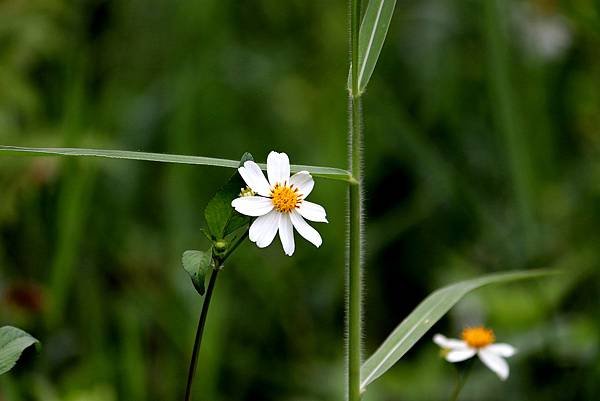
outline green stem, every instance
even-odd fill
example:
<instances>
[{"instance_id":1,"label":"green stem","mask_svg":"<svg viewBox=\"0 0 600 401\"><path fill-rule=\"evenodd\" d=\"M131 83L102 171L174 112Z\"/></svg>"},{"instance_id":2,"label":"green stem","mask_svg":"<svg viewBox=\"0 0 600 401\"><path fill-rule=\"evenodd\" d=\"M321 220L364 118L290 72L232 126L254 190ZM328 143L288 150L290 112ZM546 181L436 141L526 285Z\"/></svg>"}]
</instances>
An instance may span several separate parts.
<instances>
[{"instance_id":1,"label":"green stem","mask_svg":"<svg viewBox=\"0 0 600 401\"><path fill-rule=\"evenodd\" d=\"M350 242L348 275L347 279L348 291L348 374L348 396L350 401L356 401L360 400L360 376L361 358L362 314L361 310L362 304L362 292L361 239L362 235L361 228L362 223L361 212L362 203L360 185L352 185L350 188L350 221L349 228Z\"/></svg>"},{"instance_id":2,"label":"green stem","mask_svg":"<svg viewBox=\"0 0 600 401\"><path fill-rule=\"evenodd\" d=\"M198 325L189 368L188 373L188 377L184 401L190 401L192 386L196 367L204 329L210 304L218 273L222 268L224 263L240 244L248 237L249 229L246 229L244 233L239 237L235 241L224 256L220 257L213 255L213 260L216 267L212 270L205 298L203 304Z\"/></svg>"},{"instance_id":3,"label":"green stem","mask_svg":"<svg viewBox=\"0 0 600 401\"><path fill-rule=\"evenodd\" d=\"M230 247L226 254L222 258L219 262L219 266L222 266L223 264L228 258L237 248L248 236L249 234L249 228L245 230L244 234L243 234L235 240L235 241Z\"/></svg>"},{"instance_id":4,"label":"green stem","mask_svg":"<svg viewBox=\"0 0 600 401\"><path fill-rule=\"evenodd\" d=\"M216 281L220 268L216 268L212 270L205 298L203 303L193 348L191 360L188 373L188 377L184 401L189 401L191 396L192 385L195 373L203 333L210 304Z\"/></svg>"},{"instance_id":5,"label":"green stem","mask_svg":"<svg viewBox=\"0 0 600 401\"><path fill-rule=\"evenodd\" d=\"M508 36L504 30L506 24L506 8L502 0L483 0L483 11L482 26L487 51L485 52L489 71L490 93L494 113L495 122L505 144L515 200L521 223L524 240L525 250L530 251L535 242L536 234L534 207L535 187L535 181L532 172L531 158L526 137L517 110L517 101L510 78L510 60Z\"/></svg>"},{"instance_id":6,"label":"green stem","mask_svg":"<svg viewBox=\"0 0 600 401\"><path fill-rule=\"evenodd\" d=\"M463 388L469 376L475 357L469 360L461 374L460 370L457 370L457 379L454 390L449 399L449 401L457 401L461 391Z\"/></svg>"},{"instance_id":7,"label":"green stem","mask_svg":"<svg viewBox=\"0 0 600 401\"><path fill-rule=\"evenodd\" d=\"M347 346L348 384L347 392L349 401L359 401L361 397L360 381L362 322L362 191L362 109L358 78L359 60L359 39L361 8L361 0L351 0L351 27L350 44L352 71L350 97L350 130L349 134L350 144L350 170L354 179L349 188L349 248L347 276L347 303L348 307L347 324L348 339Z\"/></svg>"}]
</instances>

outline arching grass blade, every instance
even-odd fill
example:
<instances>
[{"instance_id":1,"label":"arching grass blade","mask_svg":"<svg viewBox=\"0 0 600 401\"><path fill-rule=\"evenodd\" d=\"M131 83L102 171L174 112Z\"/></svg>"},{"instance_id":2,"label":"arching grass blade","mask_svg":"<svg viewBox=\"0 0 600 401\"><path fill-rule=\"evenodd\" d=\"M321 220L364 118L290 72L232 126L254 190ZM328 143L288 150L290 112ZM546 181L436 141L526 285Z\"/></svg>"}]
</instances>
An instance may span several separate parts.
<instances>
[{"instance_id":1,"label":"arching grass blade","mask_svg":"<svg viewBox=\"0 0 600 401\"><path fill-rule=\"evenodd\" d=\"M132 160L198 165L212 166L232 168L237 168L240 161L200 156L181 155L131 151L117 150L93 149L73 148L42 148L10 146L0 145L0 152L11 154L25 154L34 155L59 156L99 157ZM310 172L313 176L335 180L350 182L352 181L352 176L348 171L336 168L316 166L298 165L291 165L292 172L296 172L304 170ZM259 164L262 169L266 169L266 164Z\"/></svg>"},{"instance_id":2,"label":"arching grass blade","mask_svg":"<svg viewBox=\"0 0 600 401\"><path fill-rule=\"evenodd\" d=\"M373 354L363 364L361 368L361 391L365 390L367 386L382 375L410 350L418 340L460 300L468 293L483 286L545 276L556 272L549 270L534 270L505 273L500 273L488 275L456 283L437 290L431 294L414 309L408 317L404 319Z\"/></svg>"}]
</instances>

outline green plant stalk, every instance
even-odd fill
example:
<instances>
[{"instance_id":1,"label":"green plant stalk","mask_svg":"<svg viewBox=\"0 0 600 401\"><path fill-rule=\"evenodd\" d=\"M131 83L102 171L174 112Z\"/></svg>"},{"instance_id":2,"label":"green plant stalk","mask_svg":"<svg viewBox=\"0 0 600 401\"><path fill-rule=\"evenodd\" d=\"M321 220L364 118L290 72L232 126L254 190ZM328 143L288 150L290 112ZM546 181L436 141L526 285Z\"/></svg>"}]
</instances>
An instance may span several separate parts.
<instances>
[{"instance_id":1,"label":"green plant stalk","mask_svg":"<svg viewBox=\"0 0 600 401\"><path fill-rule=\"evenodd\" d=\"M188 401L190 400L193 381L197 364L202 338L210 304L218 273L224 265L224 263L235 250L249 235L249 229L246 229L242 235L236 239L234 241L225 255L220 257L216 256L213 256L213 260L216 267L212 270L206 294L202 307L194 343L188 374L185 397L184 400Z\"/></svg>"},{"instance_id":2,"label":"green plant stalk","mask_svg":"<svg viewBox=\"0 0 600 401\"><path fill-rule=\"evenodd\" d=\"M359 40L361 9L361 0L351 0L351 27L350 44L351 66L350 113L350 130L349 134L350 146L350 171L354 179L349 188L349 247L347 277L347 316L346 320L348 337L347 344L347 360L348 368L347 396L349 401L359 401L361 397L360 387L361 349L362 325L362 197L362 111L359 87L358 73L359 59Z\"/></svg>"},{"instance_id":3,"label":"green plant stalk","mask_svg":"<svg viewBox=\"0 0 600 401\"><path fill-rule=\"evenodd\" d=\"M195 374L199 352L209 307L218 274L220 270L220 267L213 269L210 276L209 283L202 307L194 343L189 369L185 395L184 400L189 401L191 398L191 393L193 381Z\"/></svg>"},{"instance_id":4,"label":"green plant stalk","mask_svg":"<svg viewBox=\"0 0 600 401\"><path fill-rule=\"evenodd\" d=\"M532 172L531 158L523 128L516 109L517 102L510 80L510 62L508 37L502 28L506 25L505 8L500 0L484 0L482 24L486 46L487 63L489 71L490 93L496 125L505 143L509 169L513 184L513 190L524 236L525 249L529 252L534 244L536 235L534 207L535 182Z\"/></svg>"},{"instance_id":5,"label":"green plant stalk","mask_svg":"<svg viewBox=\"0 0 600 401\"><path fill-rule=\"evenodd\" d=\"M347 320L348 330L348 399L351 401L356 401L360 400L360 371L362 360L361 344L362 330L362 268L361 264L362 260L361 249L362 236L361 227L362 223L361 212L362 203L360 185L352 185L349 190L350 192L350 218L349 231L350 241L348 275L347 279L348 291L348 315Z\"/></svg>"},{"instance_id":6,"label":"green plant stalk","mask_svg":"<svg viewBox=\"0 0 600 401\"><path fill-rule=\"evenodd\" d=\"M14 401L22 401L23 397L19 390L18 386L10 375L6 374L1 376L0 377L0 397L6 397L7 400Z\"/></svg>"},{"instance_id":7,"label":"green plant stalk","mask_svg":"<svg viewBox=\"0 0 600 401\"><path fill-rule=\"evenodd\" d=\"M473 365L475 358L471 358L467 363L462 373L457 366L457 378L456 382L455 387L448 401L457 401L460 394L467 380L472 369L471 369Z\"/></svg>"}]
</instances>

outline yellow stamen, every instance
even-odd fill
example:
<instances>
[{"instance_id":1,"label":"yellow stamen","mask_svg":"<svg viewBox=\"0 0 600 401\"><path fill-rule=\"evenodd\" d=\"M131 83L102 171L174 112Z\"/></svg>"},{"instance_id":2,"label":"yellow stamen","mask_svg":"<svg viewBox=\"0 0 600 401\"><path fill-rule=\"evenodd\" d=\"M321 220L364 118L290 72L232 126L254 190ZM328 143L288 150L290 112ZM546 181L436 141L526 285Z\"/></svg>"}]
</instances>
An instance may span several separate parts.
<instances>
[{"instance_id":1,"label":"yellow stamen","mask_svg":"<svg viewBox=\"0 0 600 401\"><path fill-rule=\"evenodd\" d=\"M461 336L464 341L471 347L476 348L481 348L491 344L495 341L495 336L493 331L482 326L472 327L465 328L462 332Z\"/></svg>"},{"instance_id":2,"label":"yellow stamen","mask_svg":"<svg viewBox=\"0 0 600 401\"><path fill-rule=\"evenodd\" d=\"M298 189L291 186L283 186L277 183L273 189L272 188L271 196L274 207L276 210L282 213L288 213L294 210L301 203L300 194L298 193Z\"/></svg>"},{"instance_id":3,"label":"yellow stamen","mask_svg":"<svg viewBox=\"0 0 600 401\"><path fill-rule=\"evenodd\" d=\"M246 186L245 188L241 188L240 194L239 195L240 197L244 197L255 196L256 194L250 187Z\"/></svg>"}]
</instances>

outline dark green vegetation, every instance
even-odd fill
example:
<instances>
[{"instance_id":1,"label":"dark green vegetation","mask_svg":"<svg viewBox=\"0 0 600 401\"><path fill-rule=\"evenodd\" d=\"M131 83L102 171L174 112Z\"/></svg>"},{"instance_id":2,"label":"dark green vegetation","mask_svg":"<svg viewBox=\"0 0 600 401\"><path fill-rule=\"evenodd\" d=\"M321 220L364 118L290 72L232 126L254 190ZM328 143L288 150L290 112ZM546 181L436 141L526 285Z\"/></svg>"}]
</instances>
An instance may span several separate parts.
<instances>
[{"instance_id":1,"label":"dark green vegetation","mask_svg":"<svg viewBox=\"0 0 600 401\"><path fill-rule=\"evenodd\" d=\"M556 266L569 272L560 278L483 290L467 297L433 329L455 337L463 325L485 323L495 329L499 340L514 343L522 352L510 360L512 377L505 384L479 365L464 389L464 399L591 400L599 391L598 336L600 185L599 142L600 112L600 11L592 1L551 1L431 0L399 2L382 55L365 97L367 213L366 308L367 353L371 353L407 313L435 287L488 272ZM344 2L264 1L88 1L82 2L9 0L0 4L0 143L27 146L68 146L139 150L237 159L246 150L262 162L271 148L289 153L293 163L346 167L347 6ZM45 344L40 354L27 350L14 370L0 378L0 400L181 400L200 302L179 261L185 249L205 249L209 245L199 230L209 197L231 176L231 170L199 166L171 166L141 162L0 157L0 323L24 328ZM311 199L326 206L331 224L318 226L325 242L320 250L299 239L295 257L285 257L278 243L263 251L245 243L226 265L215 292L201 354L195 400L338 400L343 398L343 349L344 183L318 180ZM390 373L369 387L366 400L428 400L448 397L454 373L427 336ZM557 47L564 34L570 41Z\"/></svg>"}]
</instances>

